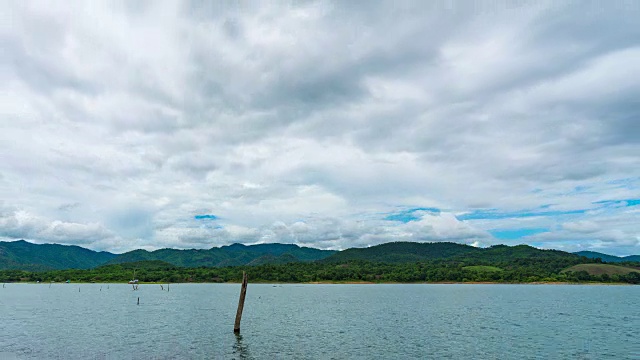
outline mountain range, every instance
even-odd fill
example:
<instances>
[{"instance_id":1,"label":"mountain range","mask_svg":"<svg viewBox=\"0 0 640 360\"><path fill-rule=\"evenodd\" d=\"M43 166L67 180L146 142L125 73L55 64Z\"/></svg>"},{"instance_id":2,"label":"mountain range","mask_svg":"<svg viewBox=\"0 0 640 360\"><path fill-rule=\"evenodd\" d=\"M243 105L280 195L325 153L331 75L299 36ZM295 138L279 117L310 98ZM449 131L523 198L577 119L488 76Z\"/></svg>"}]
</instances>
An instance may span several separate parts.
<instances>
[{"instance_id":1,"label":"mountain range","mask_svg":"<svg viewBox=\"0 0 640 360\"><path fill-rule=\"evenodd\" d=\"M116 256L104 264L113 264L149 260L160 260L182 267L215 267L249 265L258 265L269 263L303 262L320 260L332 255L335 251L303 247L297 245L276 243L270 244L244 245L236 244L203 250L195 249L186 250L168 249L162 249L150 252L145 250L135 250Z\"/></svg>"},{"instance_id":2,"label":"mountain range","mask_svg":"<svg viewBox=\"0 0 640 360\"><path fill-rule=\"evenodd\" d=\"M55 244L35 244L22 240L11 242L0 242L0 270L16 269L34 271L75 268L80 269L87 269L105 265L152 260L160 260L181 267L215 267L249 265L258 265L270 263L306 262L320 260L332 255L335 251L303 247L291 244L261 244L248 246L240 244L235 244L203 250L195 249L186 250L168 249L162 249L154 251L135 250L121 254L115 254L107 252L98 252L77 246L71 246Z\"/></svg>"},{"instance_id":3,"label":"mountain range","mask_svg":"<svg viewBox=\"0 0 640 360\"><path fill-rule=\"evenodd\" d=\"M640 255L632 255L624 257L620 257L592 251L582 251L574 253L588 258L594 259L599 258L603 261L608 263L629 262L640 262Z\"/></svg>"},{"instance_id":4,"label":"mountain range","mask_svg":"<svg viewBox=\"0 0 640 360\"><path fill-rule=\"evenodd\" d=\"M10 242L0 242L0 270L15 269L34 271L41 271L55 269L64 269L69 268L86 269L95 267L104 264L119 255L108 252L98 252L77 246L71 246L55 244L35 244L22 240Z\"/></svg>"},{"instance_id":5,"label":"mountain range","mask_svg":"<svg viewBox=\"0 0 640 360\"><path fill-rule=\"evenodd\" d=\"M509 246L503 245L497 245L487 248L479 248L468 245L448 242L422 243L409 242L392 242L365 248L351 248L339 252L322 260L326 262L343 262L353 260L363 260L375 262L398 263L451 259L464 259L468 261L478 261L489 260L493 262L498 261L510 261L527 258L543 258L548 259L570 257L574 257L578 255L556 250L542 250L526 245Z\"/></svg>"},{"instance_id":6,"label":"mountain range","mask_svg":"<svg viewBox=\"0 0 640 360\"><path fill-rule=\"evenodd\" d=\"M624 257L620 257L594 252L569 253L557 250L542 250L526 245L509 246L498 245L487 248L479 248L463 244L439 242L432 243L394 242L363 248L352 248L341 251L323 250L290 244L266 244L248 245L236 244L208 249L192 249L188 250L162 249L153 251L135 250L121 254L115 254L108 252L98 252L77 246L71 246L55 244L35 244L22 240L10 242L0 242L0 270L15 269L33 271L76 268L87 269L101 266L146 261L162 261L178 267L216 267L250 265L276 264L320 261L326 263L337 263L356 260L389 263L405 263L446 259L459 259L463 261L516 261L520 259L555 259L582 256L589 258L599 258L606 262L640 262L640 256L636 255Z\"/></svg>"}]
</instances>

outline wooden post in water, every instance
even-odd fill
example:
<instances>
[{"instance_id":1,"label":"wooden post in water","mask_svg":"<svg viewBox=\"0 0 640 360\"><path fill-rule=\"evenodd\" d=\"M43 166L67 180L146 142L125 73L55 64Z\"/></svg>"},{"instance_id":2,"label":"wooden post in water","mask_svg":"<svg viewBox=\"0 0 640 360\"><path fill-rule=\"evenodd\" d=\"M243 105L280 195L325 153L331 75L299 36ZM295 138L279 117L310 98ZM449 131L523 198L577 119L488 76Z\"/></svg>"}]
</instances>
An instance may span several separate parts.
<instances>
[{"instance_id":1,"label":"wooden post in water","mask_svg":"<svg viewBox=\"0 0 640 360\"><path fill-rule=\"evenodd\" d=\"M240 296L236 316L234 328L234 333L239 333L240 331L240 324L243 310L246 293L248 278L246 272L243 271L243 277Z\"/></svg>"},{"instance_id":2,"label":"wooden post in water","mask_svg":"<svg viewBox=\"0 0 640 360\"><path fill-rule=\"evenodd\" d=\"M137 305L139 305L140 301L140 300L139 296L137 300Z\"/></svg>"}]
</instances>

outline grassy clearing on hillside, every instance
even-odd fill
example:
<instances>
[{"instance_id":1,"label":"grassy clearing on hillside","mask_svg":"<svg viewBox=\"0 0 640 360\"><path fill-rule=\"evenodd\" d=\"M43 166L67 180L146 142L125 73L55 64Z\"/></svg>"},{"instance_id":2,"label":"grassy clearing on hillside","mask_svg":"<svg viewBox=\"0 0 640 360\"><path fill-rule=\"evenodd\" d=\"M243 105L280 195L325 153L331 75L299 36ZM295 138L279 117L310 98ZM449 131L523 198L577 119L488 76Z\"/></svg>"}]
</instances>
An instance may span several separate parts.
<instances>
[{"instance_id":1,"label":"grassy clearing on hillside","mask_svg":"<svg viewBox=\"0 0 640 360\"><path fill-rule=\"evenodd\" d=\"M563 270L560 273L585 271L591 275L625 275L631 272L640 272L640 270L628 267L606 264L578 264Z\"/></svg>"},{"instance_id":2,"label":"grassy clearing on hillside","mask_svg":"<svg viewBox=\"0 0 640 360\"><path fill-rule=\"evenodd\" d=\"M503 271L503 269L493 266L485 266L480 265L476 266L466 266L462 268L464 270L480 272L499 272Z\"/></svg>"}]
</instances>

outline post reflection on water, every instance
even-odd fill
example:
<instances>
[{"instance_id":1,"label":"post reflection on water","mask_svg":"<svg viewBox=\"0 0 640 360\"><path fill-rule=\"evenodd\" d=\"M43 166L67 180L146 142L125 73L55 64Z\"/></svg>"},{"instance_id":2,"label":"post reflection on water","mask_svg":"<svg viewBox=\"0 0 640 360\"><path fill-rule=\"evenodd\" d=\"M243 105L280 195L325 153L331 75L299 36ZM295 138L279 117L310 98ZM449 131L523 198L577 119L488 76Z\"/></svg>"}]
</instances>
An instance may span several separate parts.
<instances>
[{"instance_id":1,"label":"post reflection on water","mask_svg":"<svg viewBox=\"0 0 640 360\"><path fill-rule=\"evenodd\" d=\"M238 359L253 359L253 358L250 354L249 348L248 345L243 342L243 338L241 334L235 333L236 340L233 346L233 354L237 356Z\"/></svg>"}]
</instances>

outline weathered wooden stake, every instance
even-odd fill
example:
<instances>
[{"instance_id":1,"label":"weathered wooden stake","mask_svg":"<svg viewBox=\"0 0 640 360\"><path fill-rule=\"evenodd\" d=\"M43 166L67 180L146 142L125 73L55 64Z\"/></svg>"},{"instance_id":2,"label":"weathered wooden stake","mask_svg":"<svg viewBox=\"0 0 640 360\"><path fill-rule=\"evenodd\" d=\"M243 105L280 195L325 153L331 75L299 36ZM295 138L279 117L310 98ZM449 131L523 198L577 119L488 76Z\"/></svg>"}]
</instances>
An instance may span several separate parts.
<instances>
[{"instance_id":1,"label":"weathered wooden stake","mask_svg":"<svg viewBox=\"0 0 640 360\"><path fill-rule=\"evenodd\" d=\"M137 304L138 306L140 302L140 298L138 296L137 300Z\"/></svg>"},{"instance_id":2,"label":"weathered wooden stake","mask_svg":"<svg viewBox=\"0 0 640 360\"><path fill-rule=\"evenodd\" d=\"M239 333L240 331L240 324L243 310L246 293L248 278L246 272L243 271L243 277L240 296L236 316L234 328L234 333Z\"/></svg>"}]
</instances>

